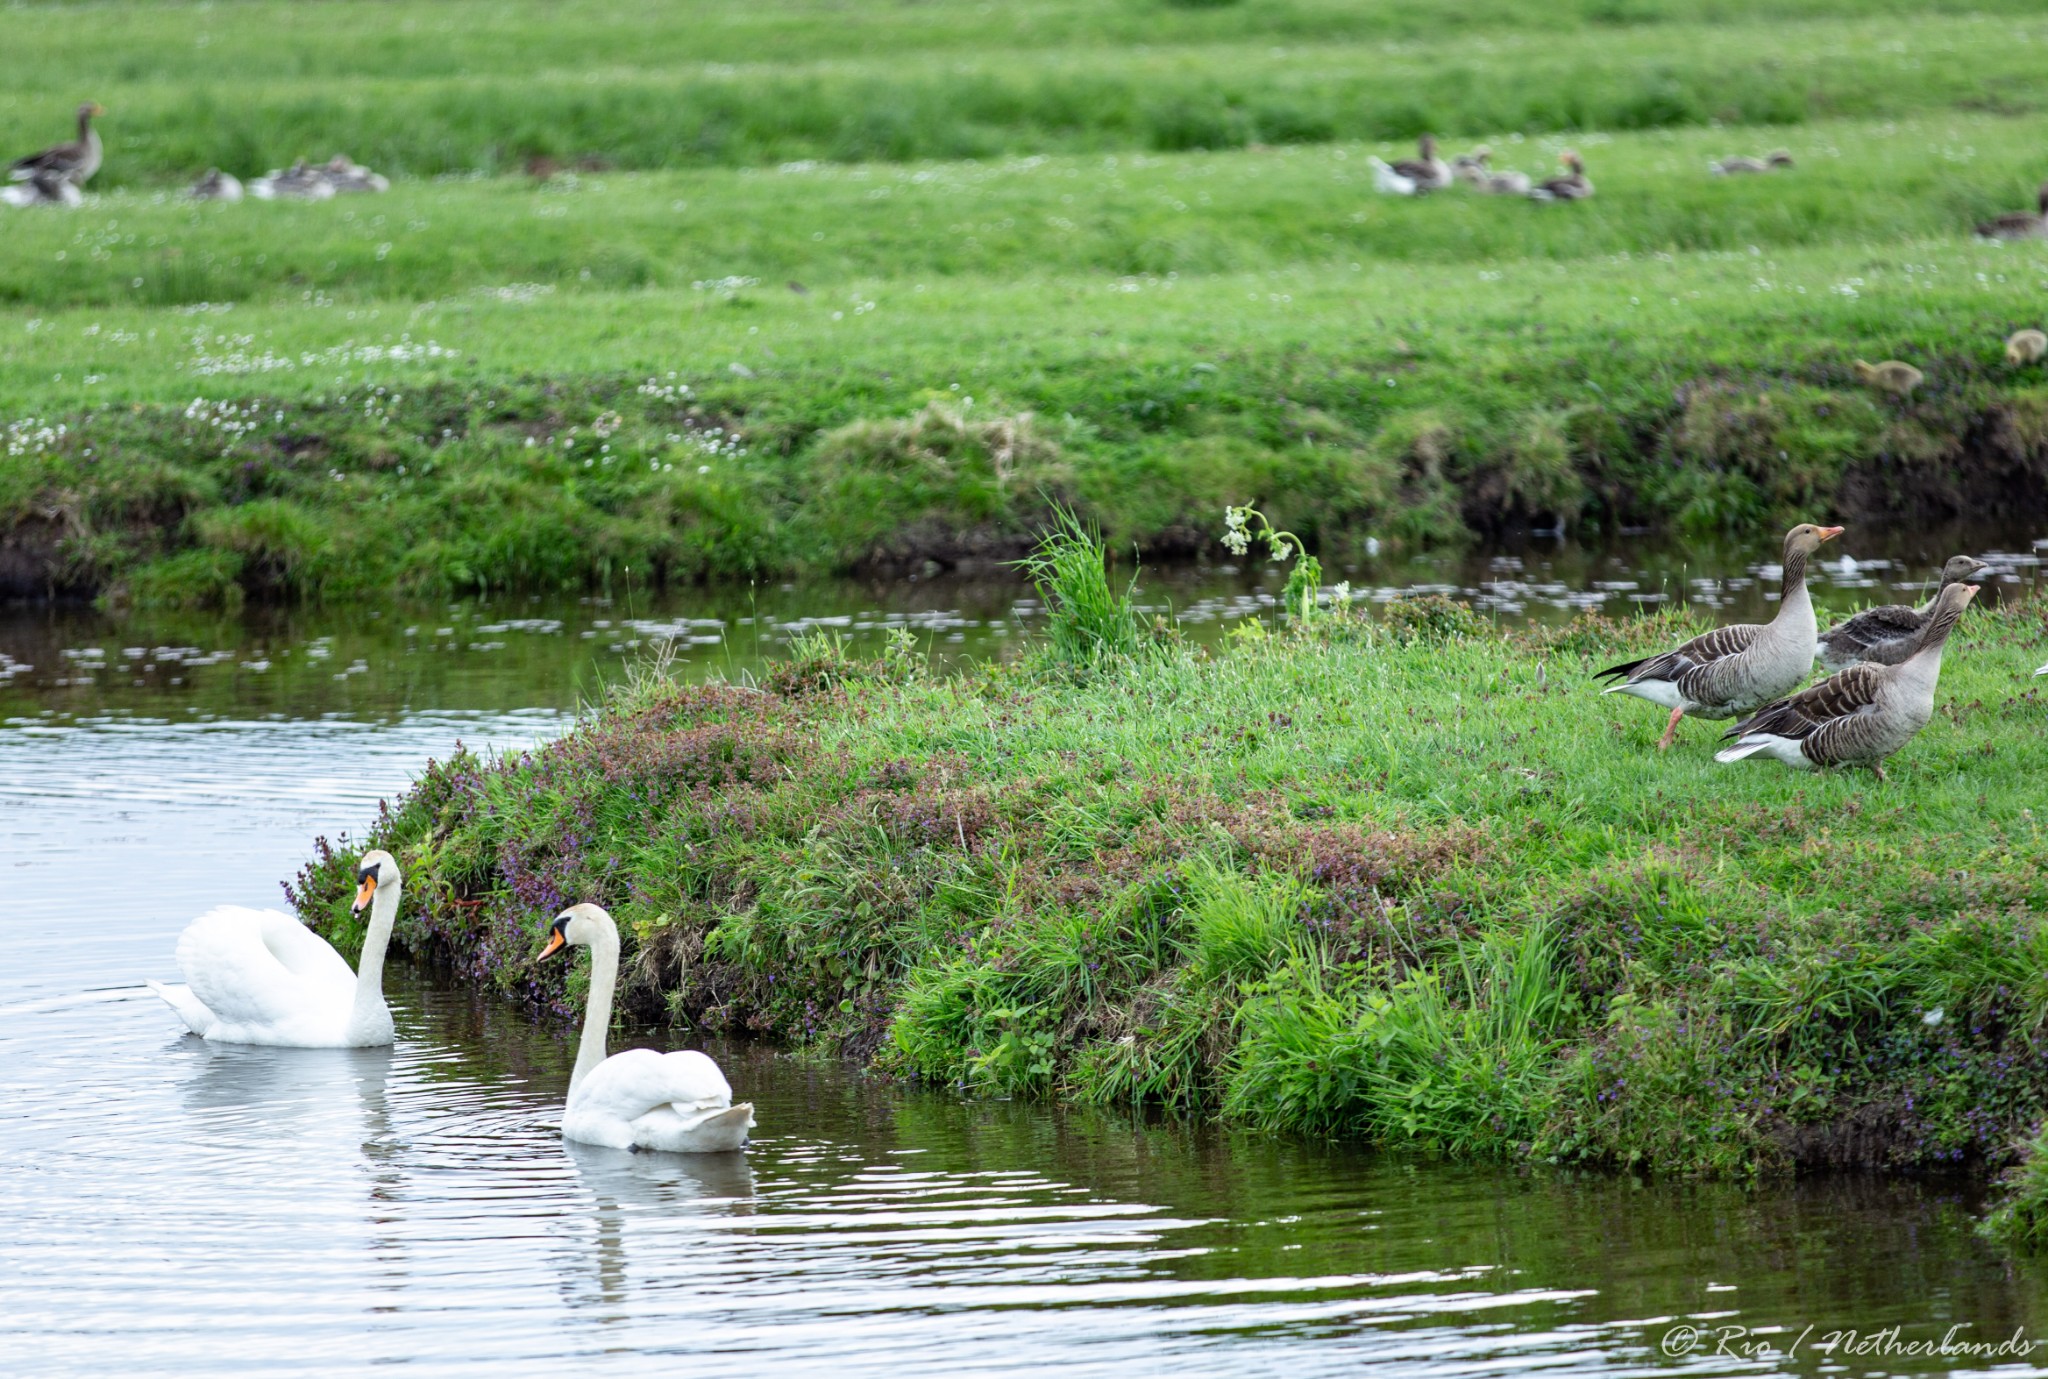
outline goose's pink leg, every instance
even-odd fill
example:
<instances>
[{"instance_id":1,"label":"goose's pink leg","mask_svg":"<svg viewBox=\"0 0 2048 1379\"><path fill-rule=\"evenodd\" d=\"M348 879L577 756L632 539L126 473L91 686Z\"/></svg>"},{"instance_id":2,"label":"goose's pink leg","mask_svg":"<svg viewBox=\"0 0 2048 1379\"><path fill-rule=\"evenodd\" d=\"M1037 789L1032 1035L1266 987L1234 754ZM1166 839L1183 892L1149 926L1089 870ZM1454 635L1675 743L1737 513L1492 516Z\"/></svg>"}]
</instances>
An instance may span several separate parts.
<instances>
[{"instance_id":1,"label":"goose's pink leg","mask_svg":"<svg viewBox=\"0 0 2048 1379\"><path fill-rule=\"evenodd\" d=\"M1684 711L1682 707L1677 707L1672 710L1665 732L1657 744L1660 751L1667 750L1673 745L1676 729Z\"/></svg>"}]
</instances>

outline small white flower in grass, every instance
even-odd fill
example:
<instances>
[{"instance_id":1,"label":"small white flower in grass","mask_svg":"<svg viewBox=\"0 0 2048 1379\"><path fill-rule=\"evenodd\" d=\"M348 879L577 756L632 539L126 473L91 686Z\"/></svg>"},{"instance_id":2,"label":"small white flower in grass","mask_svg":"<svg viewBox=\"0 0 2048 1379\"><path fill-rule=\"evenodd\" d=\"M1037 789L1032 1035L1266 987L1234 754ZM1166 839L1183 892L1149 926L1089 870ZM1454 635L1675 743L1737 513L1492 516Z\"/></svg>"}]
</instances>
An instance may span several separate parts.
<instances>
[{"instance_id":1,"label":"small white flower in grass","mask_svg":"<svg viewBox=\"0 0 2048 1379\"><path fill-rule=\"evenodd\" d=\"M1925 1013L1922 1018L1924 1024L1930 1028L1939 1026L1945 1018L1945 1012L1943 1008L1937 1007Z\"/></svg>"}]
</instances>

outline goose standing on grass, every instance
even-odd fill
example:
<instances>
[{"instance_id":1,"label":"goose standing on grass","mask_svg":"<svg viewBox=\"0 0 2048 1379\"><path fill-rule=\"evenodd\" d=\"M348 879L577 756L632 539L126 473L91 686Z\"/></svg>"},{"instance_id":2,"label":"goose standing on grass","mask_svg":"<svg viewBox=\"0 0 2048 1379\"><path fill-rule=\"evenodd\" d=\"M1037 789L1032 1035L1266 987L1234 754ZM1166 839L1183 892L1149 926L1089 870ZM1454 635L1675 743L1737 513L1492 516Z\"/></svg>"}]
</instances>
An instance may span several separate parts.
<instances>
[{"instance_id":1,"label":"goose standing on grass","mask_svg":"<svg viewBox=\"0 0 2048 1379\"><path fill-rule=\"evenodd\" d=\"M1944 564L1937 594L1917 609L1906 605L1887 605L1867 609L1826 630L1817 639L1817 653L1822 669L1836 673L1861 662L1895 666L1912 654L1943 593L1956 584L1980 584L1994 575L1992 568L1974 557L1957 555Z\"/></svg>"},{"instance_id":2,"label":"goose standing on grass","mask_svg":"<svg viewBox=\"0 0 2048 1379\"><path fill-rule=\"evenodd\" d=\"M244 189L240 180L216 167L208 170L188 191L188 198L197 201L216 201L232 203L242 201Z\"/></svg>"},{"instance_id":3,"label":"goose standing on grass","mask_svg":"<svg viewBox=\"0 0 2048 1379\"><path fill-rule=\"evenodd\" d=\"M2030 328L2017 331L2010 335L2005 342L2005 359L2010 364L2023 366L2038 362L2048 351L2048 333Z\"/></svg>"},{"instance_id":4,"label":"goose standing on grass","mask_svg":"<svg viewBox=\"0 0 2048 1379\"><path fill-rule=\"evenodd\" d=\"M2048 237L2048 182L2044 182L2037 192L2037 209L2033 212L2015 212L2000 215L1977 225L1976 232L1980 237L1997 240L2011 240Z\"/></svg>"},{"instance_id":5,"label":"goose standing on grass","mask_svg":"<svg viewBox=\"0 0 2048 1379\"><path fill-rule=\"evenodd\" d=\"M148 983L178 1013L192 1032L214 1042L311 1048L380 1046L394 1042L393 1021L382 994L382 968L400 897L400 874L389 853L374 849L363 856L355 873L359 888L351 913L371 912L356 972L333 947L289 915L226 905L193 920L178 939L177 958L189 986Z\"/></svg>"},{"instance_id":6,"label":"goose standing on grass","mask_svg":"<svg viewBox=\"0 0 2048 1379\"><path fill-rule=\"evenodd\" d=\"M1727 763L1763 755L1795 768L1868 765L1882 782L1884 760L1903 747L1931 720L1944 645L1979 587L1968 583L1944 586L1909 655L1895 665L1860 664L1790 697L1773 703L1726 731L1736 744L1717 753L1716 761Z\"/></svg>"},{"instance_id":7,"label":"goose standing on grass","mask_svg":"<svg viewBox=\"0 0 2048 1379\"><path fill-rule=\"evenodd\" d=\"M1594 193L1593 185L1585 173L1583 159L1576 151L1566 150L1561 155L1561 160L1568 169L1567 173L1540 183L1529 191L1531 198L1540 201L1575 201L1590 198Z\"/></svg>"},{"instance_id":8,"label":"goose standing on grass","mask_svg":"<svg viewBox=\"0 0 2048 1379\"><path fill-rule=\"evenodd\" d=\"M1374 170L1376 188L1382 192L1401 195L1413 195L1443 189L1451 185L1453 173L1450 166L1438 154L1434 136L1424 134L1418 142L1420 158L1412 160L1398 160L1390 165L1374 156L1370 161Z\"/></svg>"},{"instance_id":9,"label":"goose standing on grass","mask_svg":"<svg viewBox=\"0 0 2048 1379\"><path fill-rule=\"evenodd\" d=\"M104 113L101 106L92 101L79 106L77 113L77 138L16 160L9 168L11 181L25 182L44 176L54 177L81 188L101 167L103 149L101 138L91 124L92 119Z\"/></svg>"},{"instance_id":10,"label":"goose standing on grass","mask_svg":"<svg viewBox=\"0 0 2048 1379\"><path fill-rule=\"evenodd\" d=\"M1840 534L1843 528L1803 524L1790 530L1784 540L1781 596L1777 613L1769 624L1733 624L1710 631L1660 655L1613 666L1598 672L1598 677L1624 677L1601 692L1630 694L1672 710L1658 748L1665 751L1672 744L1680 718L1688 712L1711 720L1735 717L1790 692L1810 675L1816 647L1816 622L1805 578L1807 563L1823 543Z\"/></svg>"},{"instance_id":11,"label":"goose standing on grass","mask_svg":"<svg viewBox=\"0 0 2048 1379\"><path fill-rule=\"evenodd\" d=\"M640 1048L606 1057L606 1044L621 947L615 923L604 908L589 903L573 906L558 916L538 960L580 944L592 948L592 966L585 1020L561 1129L566 1139L618 1149L644 1149L674 1152L721 1152L743 1149L754 1121L751 1103L732 1104L730 1084L710 1058L694 1050L663 1054Z\"/></svg>"}]
</instances>

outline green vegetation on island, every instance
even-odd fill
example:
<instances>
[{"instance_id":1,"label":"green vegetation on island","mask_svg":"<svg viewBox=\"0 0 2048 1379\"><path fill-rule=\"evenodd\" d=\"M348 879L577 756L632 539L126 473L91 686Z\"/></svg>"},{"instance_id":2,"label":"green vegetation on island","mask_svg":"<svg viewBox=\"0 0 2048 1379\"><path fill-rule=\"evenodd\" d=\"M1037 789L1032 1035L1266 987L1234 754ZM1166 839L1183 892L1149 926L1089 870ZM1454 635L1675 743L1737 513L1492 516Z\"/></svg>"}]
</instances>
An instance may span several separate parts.
<instances>
[{"instance_id":1,"label":"green vegetation on island","mask_svg":"<svg viewBox=\"0 0 2048 1379\"><path fill-rule=\"evenodd\" d=\"M631 1007L702 1028L761 1031L966 1089L1171 1107L1270 1128L1445 1153L1727 1175L1829 1166L1983 1170L2007 1165L2044 1110L2048 859L2030 785L2048 765L2034 719L2048 626L2034 603L1971 612L1948 650L1935 722L1891 763L1890 778L1712 761L1715 725L1687 722L1670 754L1654 750L1660 712L1593 692L1591 672L1624 654L1666 646L1696 625L1670 615L1502 635L1441 599L1395 604L1380 619L1329 605L1209 654L1129 621L1128 607L1072 534L1043 548L1055 633L1027 660L942 678L909 653L855 661L821 638L757 686L679 686L651 667L561 740L528 753L437 763L354 844L392 849L408 872L401 942L499 989L565 1013L575 1005L560 972L527 963L556 911L574 900L606 903L628 934ZM347 943L347 856L323 846L293 892L303 917Z\"/></svg>"}]
</instances>

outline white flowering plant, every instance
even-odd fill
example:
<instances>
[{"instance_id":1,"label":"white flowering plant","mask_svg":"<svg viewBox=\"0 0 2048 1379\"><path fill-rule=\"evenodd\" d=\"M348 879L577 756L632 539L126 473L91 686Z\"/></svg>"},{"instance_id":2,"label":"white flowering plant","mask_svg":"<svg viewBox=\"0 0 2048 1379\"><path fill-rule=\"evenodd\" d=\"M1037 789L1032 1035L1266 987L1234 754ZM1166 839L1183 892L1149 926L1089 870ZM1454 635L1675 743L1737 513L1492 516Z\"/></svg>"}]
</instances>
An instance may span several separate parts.
<instances>
[{"instance_id":1,"label":"white flowering plant","mask_svg":"<svg viewBox=\"0 0 2048 1379\"><path fill-rule=\"evenodd\" d=\"M1282 592L1282 604L1289 616L1305 625L1311 620L1317 606L1322 572L1319 560L1308 553L1302 540L1294 533L1277 529L1262 512L1249 504L1241 506L1226 506L1222 543L1234 556L1244 556L1255 541L1265 543L1272 559L1280 563L1295 562Z\"/></svg>"}]
</instances>

